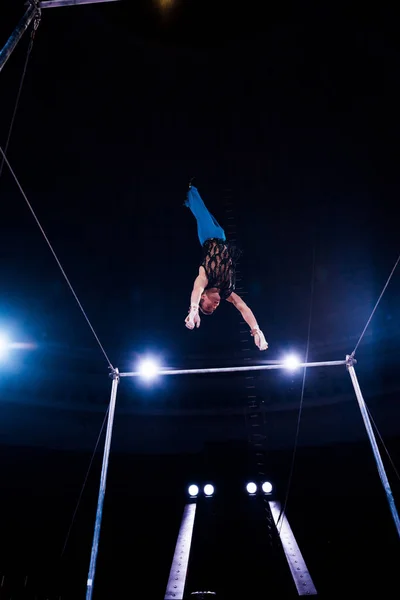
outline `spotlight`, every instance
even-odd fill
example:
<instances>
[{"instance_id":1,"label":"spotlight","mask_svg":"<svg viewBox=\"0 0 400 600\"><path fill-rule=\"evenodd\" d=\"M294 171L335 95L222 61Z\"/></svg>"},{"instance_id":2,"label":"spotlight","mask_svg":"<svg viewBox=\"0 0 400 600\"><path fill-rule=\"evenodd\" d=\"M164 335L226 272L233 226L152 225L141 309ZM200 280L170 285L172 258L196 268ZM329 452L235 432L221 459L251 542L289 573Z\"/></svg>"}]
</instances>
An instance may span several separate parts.
<instances>
[{"instance_id":1,"label":"spotlight","mask_svg":"<svg viewBox=\"0 0 400 600\"><path fill-rule=\"evenodd\" d=\"M268 482L264 482L262 486L262 489L264 493L269 494L272 492L273 487L271 483L267 481Z\"/></svg>"},{"instance_id":2,"label":"spotlight","mask_svg":"<svg viewBox=\"0 0 400 600\"><path fill-rule=\"evenodd\" d=\"M214 489L213 485L209 484L208 484L204 486L204 492L206 496L212 496L214 492Z\"/></svg>"},{"instance_id":3,"label":"spotlight","mask_svg":"<svg viewBox=\"0 0 400 600\"><path fill-rule=\"evenodd\" d=\"M191 497L195 497L198 495L199 491L199 489L197 485L190 485L188 489L188 492Z\"/></svg>"},{"instance_id":4,"label":"spotlight","mask_svg":"<svg viewBox=\"0 0 400 600\"><path fill-rule=\"evenodd\" d=\"M159 371L159 367L158 362L153 359L149 358L143 360L139 365L138 370L142 378L148 380L154 379L157 375Z\"/></svg>"},{"instance_id":5,"label":"spotlight","mask_svg":"<svg viewBox=\"0 0 400 600\"><path fill-rule=\"evenodd\" d=\"M294 370L299 367L300 361L295 355L288 355L290 356L286 357L283 363L285 367L291 370Z\"/></svg>"},{"instance_id":6,"label":"spotlight","mask_svg":"<svg viewBox=\"0 0 400 600\"><path fill-rule=\"evenodd\" d=\"M255 494L257 490L257 485L253 482L249 482L246 487L248 493L251 494Z\"/></svg>"}]
</instances>

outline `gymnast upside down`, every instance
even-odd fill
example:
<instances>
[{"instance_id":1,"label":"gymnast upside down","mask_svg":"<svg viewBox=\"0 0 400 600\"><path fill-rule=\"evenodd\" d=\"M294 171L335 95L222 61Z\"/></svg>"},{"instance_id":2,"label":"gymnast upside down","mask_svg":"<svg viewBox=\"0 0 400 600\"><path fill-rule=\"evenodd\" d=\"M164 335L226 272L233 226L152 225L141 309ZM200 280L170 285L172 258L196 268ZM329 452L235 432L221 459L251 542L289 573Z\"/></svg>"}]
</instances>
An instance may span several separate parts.
<instances>
[{"instance_id":1,"label":"gymnast upside down","mask_svg":"<svg viewBox=\"0 0 400 600\"><path fill-rule=\"evenodd\" d=\"M226 240L225 232L208 210L205 205L196 187L190 184L185 205L191 210L197 221L198 235L203 251L202 262L199 268L199 273L194 282L188 315L185 320L186 327L191 330L199 327L201 322L199 311L205 315L212 315L220 304L221 300L226 300L235 306L241 314L245 322L249 325L251 334L257 347L262 351L267 349L268 345L252 311L239 295L235 293L235 275L236 263L240 255L240 251Z\"/></svg>"}]
</instances>

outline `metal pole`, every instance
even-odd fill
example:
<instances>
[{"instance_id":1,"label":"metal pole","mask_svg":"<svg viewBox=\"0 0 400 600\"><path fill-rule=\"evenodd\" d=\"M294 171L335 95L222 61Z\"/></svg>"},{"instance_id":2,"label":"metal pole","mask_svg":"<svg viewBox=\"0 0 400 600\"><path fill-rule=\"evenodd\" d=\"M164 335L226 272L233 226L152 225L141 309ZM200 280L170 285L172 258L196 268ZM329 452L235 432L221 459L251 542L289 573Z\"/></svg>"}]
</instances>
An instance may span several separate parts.
<instances>
[{"instance_id":1,"label":"metal pole","mask_svg":"<svg viewBox=\"0 0 400 600\"><path fill-rule=\"evenodd\" d=\"M90 4L110 2L121 1L119 0L49 0L40 2L40 7L43 8L64 7L68 6L86 4Z\"/></svg>"},{"instance_id":2,"label":"metal pole","mask_svg":"<svg viewBox=\"0 0 400 600\"><path fill-rule=\"evenodd\" d=\"M347 367L349 372L356 396L361 413L373 452L382 484L386 494L389 505L396 528L398 536L400 537L400 521L388 479L384 467L379 451L378 447L365 403L358 381L353 364L354 359L350 356L347 356Z\"/></svg>"},{"instance_id":3,"label":"metal pole","mask_svg":"<svg viewBox=\"0 0 400 600\"><path fill-rule=\"evenodd\" d=\"M98 549L103 507L105 494L107 473L113 426L119 376L118 368L113 371L113 377L108 418L105 444L104 449L101 475L95 524L90 563L87 582L86 600L91 600L92 597Z\"/></svg>"},{"instance_id":4,"label":"metal pole","mask_svg":"<svg viewBox=\"0 0 400 600\"><path fill-rule=\"evenodd\" d=\"M0 52L0 73L16 46L33 19L37 15L40 10L36 0L30 0L28 8L15 29L9 38L5 45Z\"/></svg>"},{"instance_id":5,"label":"metal pole","mask_svg":"<svg viewBox=\"0 0 400 600\"><path fill-rule=\"evenodd\" d=\"M284 364L264 364L253 366L230 367L220 368L191 369L185 370L160 369L157 373L157 375L177 375L200 374L235 372L281 369L294 370L303 367L341 366L347 365L347 360L341 360L339 361L313 362L311 363L300 363L294 367ZM134 372L130 372L120 373L120 377L139 377L143 375L139 370Z\"/></svg>"}]
</instances>

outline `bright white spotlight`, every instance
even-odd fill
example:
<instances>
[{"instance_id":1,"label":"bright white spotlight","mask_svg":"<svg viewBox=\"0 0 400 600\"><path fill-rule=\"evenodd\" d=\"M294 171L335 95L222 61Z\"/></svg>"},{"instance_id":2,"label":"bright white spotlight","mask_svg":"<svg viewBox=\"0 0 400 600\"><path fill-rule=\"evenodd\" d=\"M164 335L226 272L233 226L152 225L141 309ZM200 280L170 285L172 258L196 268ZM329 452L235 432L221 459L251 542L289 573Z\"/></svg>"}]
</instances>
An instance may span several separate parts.
<instances>
[{"instance_id":1,"label":"bright white spotlight","mask_svg":"<svg viewBox=\"0 0 400 600\"><path fill-rule=\"evenodd\" d=\"M246 487L248 493L251 494L255 494L257 490L257 485L253 482L249 482Z\"/></svg>"},{"instance_id":2,"label":"bright white spotlight","mask_svg":"<svg viewBox=\"0 0 400 600\"><path fill-rule=\"evenodd\" d=\"M214 492L214 488L213 485L209 484L206 484L204 488L204 492L206 496L212 496Z\"/></svg>"},{"instance_id":3,"label":"bright white spotlight","mask_svg":"<svg viewBox=\"0 0 400 600\"><path fill-rule=\"evenodd\" d=\"M271 483L267 481L268 482L264 482L262 486L262 489L264 493L268 494L272 492L273 487Z\"/></svg>"},{"instance_id":4,"label":"bright white spotlight","mask_svg":"<svg viewBox=\"0 0 400 600\"><path fill-rule=\"evenodd\" d=\"M290 356L286 357L283 363L285 367L291 370L294 370L299 367L300 361L295 355L288 355Z\"/></svg>"},{"instance_id":5,"label":"bright white spotlight","mask_svg":"<svg viewBox=\"0 0 400 600\"><path fill-rule=\"evenodd\" d=\"M0 337L0 359L4 357L7 353L10 347L10 343L6 336L2 335Z\"/></svg>"},{"instance_id":6,"label":"bright white spotlight","mask_svg":"<svg viewBox=\"0 0 400 600\"><path fill-rule=\"evenodd\" d=\"M154 379L157 375L159 371L159 367L158 362L153 359L149 358L141 361L139 365L138 370L142 378L149 380Z\"/></svg>"},{"instance_id":7,"label":"bright white spotlight","mask_svg":"<svg viewBox=\"0 0 400 600\"><path fill-rule=\"evenodd\" d=\"M199 491L199 489L197 485L190 485L188 489L188 492L191 497L195 497L198 495Z\"/></svg>"}]
</instances>

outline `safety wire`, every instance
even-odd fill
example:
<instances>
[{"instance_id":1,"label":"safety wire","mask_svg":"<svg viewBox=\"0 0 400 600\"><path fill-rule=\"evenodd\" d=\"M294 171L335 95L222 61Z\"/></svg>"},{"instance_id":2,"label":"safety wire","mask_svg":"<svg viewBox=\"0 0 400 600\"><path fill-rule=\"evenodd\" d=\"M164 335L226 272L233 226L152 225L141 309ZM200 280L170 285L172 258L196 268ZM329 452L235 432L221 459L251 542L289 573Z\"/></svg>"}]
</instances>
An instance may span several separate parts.
<instances>
[{"instance_id":1,"label":"safety wire","mask_svg":"<svg viewBox=\"0 0 400 600\"><path fill-rule=\"evenodd\" d=\"M400 255L399 255L386 282L380 295L365 326L355 347L351 355L353 358L355 354L358 347L362 340L367 329L382 298L397 267L400 261Z\"/></svg>"},{"instance_id":2,"label":"safety wire","mask_svg":"<svg viewBox=\"0 0 400 600\"><path fill-rule=\"evenodd\" d=\"M114 368L90 321L75 291L62 266L60 261L49 240L24 191L4 152L0 145L0 152L16 183L43 236L59 268L78 305L102 352L111 370L114 371Z\"/></svg>"},{"instance_id":3,"label":"safety wire","mask_svg":"<svg viewBox=\"0 0 400 600\"><path fill-rule=\"evenodd\" d=\"M305 366L303 373L300 401L294 445L288 481L285 499L276 523L277 530L280 521L282 521L279 531L280 535L283 523L283 518L285 514L291 486L293 475L297 451L300 427L304 397L305 384L306 380L306 368ZM315 243L314 241L312 260L312 266L310 298L310 304L308 324L307 340L305 358L305 362L308 363L312 317L314 292L315 270Z\"/></svg>"},{"instance_id":4,"label":"safety wire","mask_svg":"<svg viewBox=\"0 0 400 600\"><path fill-rule=\"evenodd\" d=\"M385 444L383 439L375 422L369 409L364 400L370 419L380 440L383 447L388 457L392 467L398 479L400 480L400 475L391 457L388 449Z\"/></svg>"},{"instance_id":5,"label":"safety wire","mask_svg":"<svg viewBox=\"0 0 400 600\"><path fill-rule=\"evenodd\" d=\"M30 56L32 51L36 33L39 27L41 19L41 12L40 7L36 13L31 33L28 47L25 61L21 78L13 112L8 132L6 143L4 147L4 153L7 155L12 133L15 120L25 79L28 64ZM0 180L2 175L5 161L3 156L2 158L0 168Z\"/></svg>"},{"instance_id":6,"label":"safety wire","mask_svg":"<svg viewBox=\"0 0 400 600\"><path fill-rule=\"evenodd\" d=\"M72 528L74 524L76 515L82 498L83 494L89 475L95 455L97 450L104 427L109 411L109 405L104 417L103 421L92 455L84 480L77 502L65 540L61 554L60 559L62 559L71 533Z\"/></svg>"}]
</instances>

